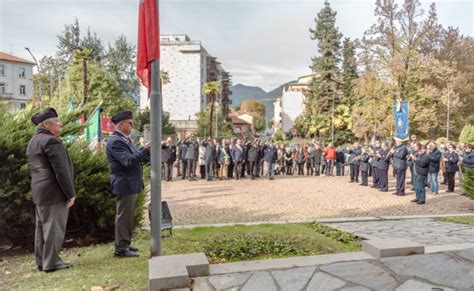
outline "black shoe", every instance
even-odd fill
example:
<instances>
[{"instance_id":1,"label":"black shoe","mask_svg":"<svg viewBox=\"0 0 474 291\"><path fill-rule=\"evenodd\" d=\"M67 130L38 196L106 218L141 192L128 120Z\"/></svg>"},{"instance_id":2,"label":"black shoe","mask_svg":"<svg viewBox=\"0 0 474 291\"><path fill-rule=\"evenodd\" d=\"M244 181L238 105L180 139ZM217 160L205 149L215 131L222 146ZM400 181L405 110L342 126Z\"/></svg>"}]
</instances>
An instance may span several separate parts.
<instances>
[{"instance_id":1,"label":"black shoe","mask_svg":"<svg viewBox=\"0 0 474 291\"><path fill-rule=\"evenodd\" d=\"M383 192L388 192L388 190L379 189L381 190L378 191Z\"/></svg>"},{"instance_id":2,"label":"black shoe","mask_svg":"<svg viewBox=\"0 0 474 291\"><path fill-rule=\"evenodd\" d=\"M425 204L425 201L419 201L415 203L422 205L420 204Z\"/></svg>"},{"instance_id":3,"label":"black shoe","mask_svg":"<svg viewBox=\"0 0 474 291\"><path fill-rule=\"evenodd\" d=\"M128 250L116 250L114 256L117 257L139 257L139 253L138 252L127 249Z\"/></svg>"},{"instance_id":4,"label":"black shoe","mask_svg":"<svg viewBox=\"0 0 474 291\"><path fill-rule=\"evenodd\" d=\"M135 252L139 252L139 249L135 247L131 246L129 246L129 250Z\"/></svg>"},{"instance_id":5,"label":"black shoe","mask_svg":"<svg viewBox=\"0 0 474 291\"><path fill-rule=\"evenodd\" d=\"M64 263L58 263L60 264L56 264L53 269L45 270L44 270L46 273L55 272L53 271L68 269L72 267L70 264Z\"/></svg>"},{"instance_id":6,"label":"black shoe","mask_svg":"<svg viewBox=\"0 0 474 291\"><path fill-rule=\"evenodd\" d=\"M398 196L405 196L405 193L399 193Z\"/></svg>"},{"instance_id":7,"label":"black shoe","mask_svg":"<svg viewBox=\"0 0 474 291\"><path fill-rule=\"evenodd\" d=\"M394 195L398 196L400 194L397 192L393 192L392 195Z\"/></svg>"},{"instance_id":8,"label":"black shoe","mask_svg":"<svg viewBox=\"0 0 474 291\"><path fill-rule=\"evenodd\" d=\"M355 180L356 183L360 182L358 181L360 180Z\"/></svg>"},{"instance_id":9,"label":"black shoe","mask_svg":"<svg viewBox=\"0 0 474 291\"><path fill-rule=\"evenodd\" d=\"M37 268L39 271L43 271L43 267L40 265L38 265Z\"/></svg>"},{"instance_id":10,"label":"black shoe","mask_svg":"<svg viewBox=\"0 0 474 291\"><path fill-rule=\"evenodd\" d=\"M354 181L352 180L350 180L349 183L354 183Z\"/></svg>"},{"instance_id":11,"label":"black shoe","mask_svg":"<svg viewBox=\"0 0 474 291\"><path fill-rule=\"evenodd\" d=\"M417 203L419 200L418 199L415 199L411 200L411 202Z\"/></svg>"},{"instance_id":12,"label":"black shoe","mask_svg":"<svg viewBox=\"0 0 474 291\"><path fill-rule=\"evenodd\" d=\"M372 186L370 187L372 188L378 188L378 187L374 185Z\"/></svg>"}]
</instances>

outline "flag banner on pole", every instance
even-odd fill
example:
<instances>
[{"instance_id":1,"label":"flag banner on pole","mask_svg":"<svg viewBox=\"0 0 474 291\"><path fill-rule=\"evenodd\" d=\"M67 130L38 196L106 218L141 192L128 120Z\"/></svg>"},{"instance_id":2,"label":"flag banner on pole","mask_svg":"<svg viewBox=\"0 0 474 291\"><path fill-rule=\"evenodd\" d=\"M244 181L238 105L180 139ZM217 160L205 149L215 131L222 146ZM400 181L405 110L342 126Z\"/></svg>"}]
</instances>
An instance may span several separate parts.
<instances>
[{"instance_id":1,"label":"flag banner on pole","mask_svg":"<svg viewBox=\"0 0 474 291\"><path fill-rule=\"evenodd\" d=\"M88 144L90 149L94 151L97 149L97 145L100 143L101 139L101 120L100 122L101 116L100 117L101 108L99 107L98 106L95 110L86 122L85 121L84 128L84 135L81 137L84 142Z\"/></svg>"},{"instance_id":2,"label":"flag banner on pole","mask_svg":"<svg viewBox=\"0 0 474 291\"><path fill-rule=\"evenodd\" d=\"M102 133L113 133L113 132L115 129L115 125L112 123L111 118L102 116L101 119L101 127Z\"/></svg>"},{"instance_id":3,"label":"flag banner on pole","mask_svg":"<svg viewBox=\"0 0 474 291\"><path fill-rule=\"evenodd\" d=\"M409 138L409 105L408 101L397 101L399 102L395 102L394 107L395 129L395 137L404 140L408 140Z\"/></svg>"},{"instance_id":4,"label":"flag banner on pole","mask_svg":"<svg viewBox=\"0 0 474 291\"><path fill-rule=\"evenodd\" d=\"M157 1L155 0L140 0L139 5L138 41L137 50L137 75L140 79L143 85L148 88L148 93L150 96L151 82L151 61L160 59L160 38L159 25Z\"/></svg>"}]
</instances>

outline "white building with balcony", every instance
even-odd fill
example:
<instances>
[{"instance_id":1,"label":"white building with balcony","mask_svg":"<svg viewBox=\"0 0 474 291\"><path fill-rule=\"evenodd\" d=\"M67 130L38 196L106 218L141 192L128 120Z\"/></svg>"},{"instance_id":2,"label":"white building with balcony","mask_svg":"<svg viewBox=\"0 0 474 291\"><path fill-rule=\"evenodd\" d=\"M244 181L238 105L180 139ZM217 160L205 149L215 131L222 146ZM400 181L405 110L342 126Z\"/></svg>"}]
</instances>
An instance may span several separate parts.
<instances>
[{"instance_id":1,"label":"white building with balcony","mask_svg":"<svg viewBox=\"0 0 474 291\"><path fill-rule=\"evenodd\" d=\"M0 51L0 100L7 100L7 109L11 112L17 111L26 107L28 102L33 98L33 67L35 63Z\"/></svg>"},{"instance_id":2,"label":"white building with balcony","mask_svg":"<svg viewBox=\"0 0 474 291\"><path fill-rule=\"evenodd\" d=\"M298 116L304 112L307 95L309 87L308 87L314 75L312 74L299 77L296 83L292 83L285 85L282 96L281 105L281 118L282 128L283 132L288 132L294 128L294 122Z\"/></svg>"},{"instance_id":3,"label":"white building with balcony","mask_svg":"<svg viewBox=\"0 0 474 291\"><path fill-rule=\"evenodd\" d=\"M211 56L201 44L201 42L192 40L185 34L160 35L160 68L168 74L169 82L162 85L162 101L163 111L168 112L170 117L170 122L173 123L178 132L182 137L197 129L197 113L205 110L209 102L208 97L204 94L203 89L205 83L213 81L221 81L221 91L216 100L220 103L224 116L227 116L229 108L230 82L230 75L223 68L216 58ZM149 106L148 89L142 86L140 93L140 108L144 109Z\"/></svg>"}]
</instances>

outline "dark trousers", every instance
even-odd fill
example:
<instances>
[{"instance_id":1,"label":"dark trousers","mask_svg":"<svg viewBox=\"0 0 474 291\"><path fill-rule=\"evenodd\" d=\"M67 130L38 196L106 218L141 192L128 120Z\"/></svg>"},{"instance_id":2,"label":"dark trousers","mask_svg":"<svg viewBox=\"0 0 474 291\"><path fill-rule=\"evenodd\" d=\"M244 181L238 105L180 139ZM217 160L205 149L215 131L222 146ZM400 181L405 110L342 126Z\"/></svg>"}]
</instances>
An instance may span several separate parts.
<instances>
[{"instance_id":1,"label":"dark trousers","mask_svg":"<svg viewBox=\"0 0 474 291\"><path fill-rule=\"evenodd\" d=\"M165 163L165 180L169 181L172 180L173 164L172 162L168 163Z\"/></svg>"},{"instance_id":2,"label":"dark trousers","mask_svg":"<svg viewBox=\"0 0 474 291\"><path fill-rule=\"evenodd\" d=\"M192 178L194 179L195 178L196 164L196 160L190 159L188 159L186 160L187 164L187 178L192 179Z\"/></svg>"},{"instance_id":3,"label":"dark trousers","mask_svg":"<svg viewBox=\"0 0 474 291\"><path fill-rule=\"evenodd\" d=\"M262 162L264 161L257 161L256 164L256 169L255 176L260 177L261 173L263 169L263 167Z\"/></svg>"},{"instance_id":4,"label":"dark trousers","mask_svg":"<svg viewBox=\"0 0 474 291\"><path fill-rule=\"evenodd\" d=\"M311 160L309 161L306 162L307 175L314 175L314 161Z\"/></svg>"},{"instance_id":5,"label":"dark trousers","mask_svg":"<svg viewBox=\"0 0 474 291\"><path fill-rule=\"evenodd\" d=\"M187 160L181 160L181 171L182 179L185 179L187 174Z\"/></svg>"},{"instance_id":6,"label":"dark trousers","mask_svg":"<svg viewBox=\"0 0 474 291\"><path fill-rule=\"evenodd\" d=\"M328 161L327 159L326 174L329 176L333 176L333 169L335 161L330 159Z\"/></svg>"},{"instance_id":7,"label":"dark trousers","mask_svg":"<svg viewBox=\"0 0 474 291\"><path fill-rule=\"evenodd\" d=\"M405 194L405 185L406 169L395 169L396 177L396 193L403 195Z\"/></svg>"},{"instance_id":8,"label":"dark trousers","mask_svg":"<svg viewBox=\"0 0 474 291\"><path fill-rule=\"evenodd\" d=\"M379 175L379 171L377 167L372 167L372 170L373 186L377 186L378 185Z\"/></svg>"},{"instance_id":9,"label":"dark trousers","mask_svg":"<svg viewBox=\"0 0 474 291\"><path fill-rule=\"evenodd\" d=\"M233 178L234 168L234 163L232 162L228 165L227 172L227 176L230 180L231 179Z\"/></svg>"},{"instance_id":10,"label":"dark trousers","mask_svg":"<svg viewBox=\"0 0 474 291\"><path fill-rule=\"evenodd\" d=\"M286 175L292 175L293 173L293 165L291 164L287 164L286 167Z\"/></svg>"},{"instance_id":11,"label":"dark trousers","mask_svg":"<svg viewBox=\"0 0 474 291\"><path fill-rule=\"evenodd\" d=\"M355 181L358 182L359 174L359 165L357 164L350 164L350 169L351 181Z\"/></svg>"},{"instance_id":12,"label":"dark trousers","mask_svg":"<svg viewBox=\"0 0 474 291\"><path fill-rule=\"evenodd\" d=\"M65 234L68 214L69 210L67 207L65 202L62 202L49 205L36 205L35 251L36 263L38 266L42 266L43 270L47 270L54 269L56 264L62 263L59 253L63 243Z\"/></svg>"},{"instance_id":13,"label":"dark trousers","mask_svg":"<svg viewBox=\"0 0 474 291\"><path fill-rule=\"evenodd\" d=\"M297 164L298 170L298 175L304 175L304 169L303 171L304 167L304 163L299 163Z\"/></svg>"},{"instance_id":14,"label":"dark trousers","mask_svg":"<svg viewBox=\"0 0 474 291\"><path fill-rule=\"evenodd\" d=\"M200 165L199 167L200 169L200 173L201 179L204 179L206 176L206 168L205 163L204 165Z\"/></svg>"},{"instance_id":15,"label":"dark trousers","mask_svg":"<svg viewBox=\"0 0 474 291\"><path fill-rule=\"evenodd\" d=\"M249 164L250 162L250 174L252 179L255 179L256 175L256 171L258 171L258 162L254 161L250 161Z\"/></svg>"},{"instance_id":16,"label":"dark trousers","mask_svg":"<svg viewBox=\"0 0 474 291\"><path fill-rule=\"evenodd\" d=\"M455 187L455 172L448 172L447 175L447 181L448 187L448 191L453 192Z\"/></svg>"},{"instance_id":17,"label":"dark trousers","mask_svg":"<svg viewBox=\"0 0 474 291\"><path fill-rule=\"evenodd\" d=\"M119 251L124 250L128 250L130 246L132 238L133 225L134 221L134 212L135 204L137 196L135 193L131 195L117 195L116 208L115 231L115 248Z\"/></svg>"},{"instance_id":18,"label":"dark trousers","mask_svg":"<svg viewBox=\"0 0 474 291\"><path fill-rule=\"evenodd\" d=\"M336 162L336 176L344 176L344 163L340 162Z\"/></svg>"},{"instance_id":19,"label":"dark trousers","mask_svg":"<svg viewBox=\"0 0 474 291\"><path fill-rule=\"evenodd\" d=\"M426 180L426 176L417 175L419 176L415 176L414 178L416 182L416 188L415 186L416 192L416 200L423 202L425 201L426 194L425 189Z\"/></svg>"},{"instance_id":20,"label":"dark trousers","mask_svg":"<svg viewBox=\"0 0 474 291\"><path fill-rule=\"evenodd\" d=\"M362 171L361 172L361 184L365 186L368 186L368 172Z\"/></svg>"},{"instance_id":21,"label":"dark trousers","mask_svg":"<svg viewBox=\"0 0 474 291\"><path fill-rule=\"evenodd\" d=\"M410 184L414 186L416 182L416 180L414 178L414 165L412 162L409 166L411 176L410 180Z\"/></svg>"},{"instance_id":22,"label":"dark trousers","mask_svg":"<svg viewBox=\"0 0 474 291\"><path fill-rule=\"evenodd\" d=\"M234 167L235 171L236 179L240 179L242 174L242 161L235 161L234 163Z\"/></svg>"},{"instance_id":23,"label":"dark trousers","mask_svg":"<svg viewBox=\"0 0 474 291\"><path fill-rule=\"evenodd\" d=\"M382 189L380 190L388 191L388 169L379 169L378 174L379 172L379 181L378 188Z\"/></svg>"},{"instance_id":24,"label":"dark trousers","mask_svg":"<svg viewBox=\"0 0 474 291\"><path fill-rule=\"evenodd\" d=\"M315 175L318 176L320 175L320 165L321 164L317 163L315 165Z\"/></svg>"},{"instance_id":25,"label":"dark trousers","mask_svg":"<svg viewBox=\"0 0 474 291\"><path fill-rule=\"evenodd\" d=\"M205 173L206 179L211 180L213 177L214 166L214 162L212 161L206 161L205 164Z\"/></svg>"}]
</instances>

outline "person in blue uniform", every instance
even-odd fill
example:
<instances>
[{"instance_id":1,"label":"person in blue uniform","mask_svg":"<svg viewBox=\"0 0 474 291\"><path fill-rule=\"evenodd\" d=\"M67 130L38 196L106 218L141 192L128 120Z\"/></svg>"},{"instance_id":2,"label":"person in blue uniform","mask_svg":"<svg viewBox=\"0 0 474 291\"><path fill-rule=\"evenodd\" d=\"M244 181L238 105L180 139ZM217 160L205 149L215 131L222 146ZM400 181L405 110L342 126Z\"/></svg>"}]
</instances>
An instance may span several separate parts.
<instances>
[{"instance_id":1,"label":"person in blue uniform","mask_svg":"<svg viewBox=\"0 0 474 291\"><path fill-rule=\"evenodd\" d=\"M134 219L134 211L137 194L143 190L143 175L142 164L150 160L150 155L149 144L139 150L135 146L130 139L129 136L133 129L133 117L131 111L127 111L118 113L112 117L112 121L115 125L115 130L108 140L106 150L110 168L110 175L111 191L116 197L115 242L115 257L135 257L139 256L139 250L131 246L132 234Z\"/></svg>"},{"instance_id":2,"label":"person in blue uniform","mask_svg":"<svg viewBox=\"0 0 474 291\"><path fill-rule=\"evenodd\" d=\"M41 271L50 272L71 268L71 265L63 262L59 255L64 239L69 208L73 206L76 196L74 184L74 168L67 149L59 138L62 130L62 125L54 108L47 108L43 112L37 113L30 119L37 127L36 132L29 142L26 152L31 179L32 198L35 205L36 219L35 242L35 252L37 268Z\"/></svg>"},{"instance_id":3,"label":"person in blue uniform","mask_svg":"<svg viewBox=\"0 0 474 291\"><path fill-rule=\"evenodd\" d=\"M381 192L388 192L388 172L390 157L388 148L388 144L385 142L383 142L381 148L377 154L378 160L379 161L378 165L379 181L378 188L379 188Z\"/></svg>"},{"instance_id":4,"label":"person in blue uniform","mask_svg":"<svg viewBox=\"0 0 474 291\"><path fill-rule=\"evenodd\" d=\"M396 146L390 150L390 155L393 160L393 167L395 172L396 178L396 191L392 194L399 196L405 196L405 182L407 163L407 158L409 153L407 147L400 138L395 138Z\"/></svg>"}]
</instances>

